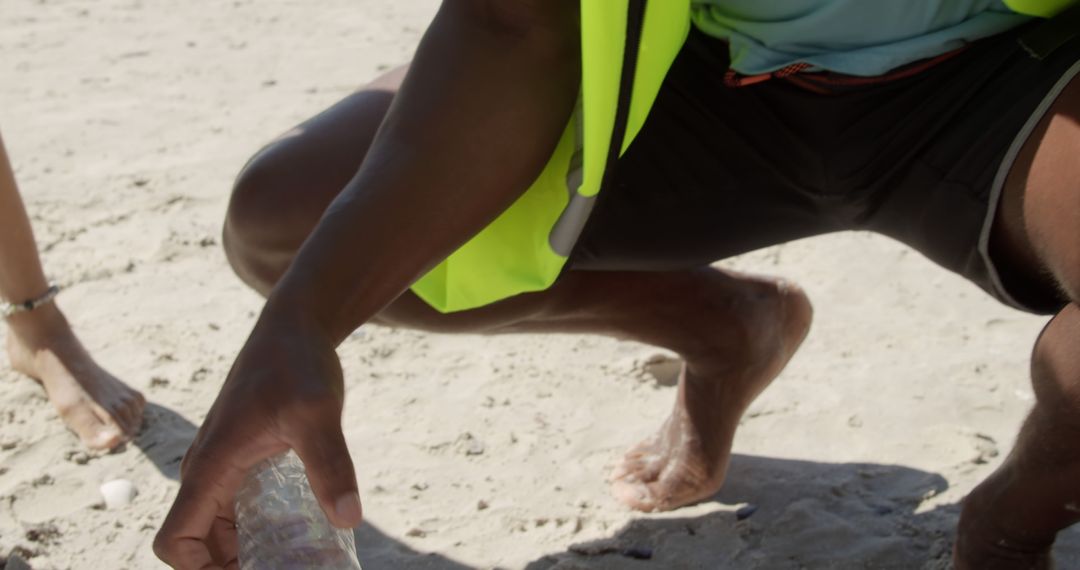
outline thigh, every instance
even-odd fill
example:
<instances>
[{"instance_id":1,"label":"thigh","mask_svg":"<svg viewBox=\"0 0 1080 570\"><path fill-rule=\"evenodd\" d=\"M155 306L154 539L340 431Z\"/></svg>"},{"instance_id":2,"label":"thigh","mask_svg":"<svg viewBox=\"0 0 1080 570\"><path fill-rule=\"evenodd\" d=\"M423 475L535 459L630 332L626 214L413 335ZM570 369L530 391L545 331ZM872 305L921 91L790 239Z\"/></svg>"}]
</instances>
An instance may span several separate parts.
<instances>
[{"instance_id":1,"label":"thigh","mask_svg":"<svg viewBox=\"0 0 1080 570\"><path fill-rule=\"evenodd\" d=\"M1004 181L988 242L990 254L1002 281L1028 296L1044 299L1048 308L1059 308L1066 302L1080 300L1080 160L1080 32L1074 32L1072 39L1059 48L1048 61L1057 63L1056 81L1015 141L1002 167ZM1080 6L1071 10L1072 21L1080 20Z\"/></svg>"},{"instance_id":2,"label":"thigh","mask_svg":"<svg viewBox=\"0 0 1080 570\"><path fill-rule=\"evenodd\" d=\"M1001 268L1011 280L1039 284L1060 300L1080 300L1080 56L1078 54L1074 74L1062 88L1047 112L1024 143L1008 176L1001 202L1001 208L994 227L995 243L1005 262Z\"/></svg>"},{"instance_id":3,"label":"thigh","mask_svg":"<svg viewBox=\"0 0 1080 570\"><path fill-rule=\"evenodd\" d=\"M890 184L880 207L874 211L869 227L905 242L944 267L962 275L1006 304L1036 313L1051 314L1059 309L1065 301L1023 242L1027 235L1021 211L1024 155L1031 152L1032 130L1044 119L1055 115L1064 88L1077 71L1080 60L1080 37L1065 43L1046 58L1036 59L1019 41L1047 28L1042 21L972 45L963 54L913 78L910 86L902 85L903 95L918 95L925 103L902 120L926 132L906 153L900 147L892 152L902 173Z\"/></svg>"},{"instance_id":4,"label":"thigh","mask_svg":"<svg viewBox=\"0 0 1080 570\"><path fill-rule=\"evenodd\" d=\"M653 271L692 268L755 249L839 229L826 194L816 131L805 121L789 119L809 110L828 116L833 107L822 105L806 108L806 93L776 81L757 86L733 88L724 84L728 45L694 30L672 68L641 131L617 164L612 180L605 187L570 259L569 268L577 270Z\"/></svg>"}]
</instances>

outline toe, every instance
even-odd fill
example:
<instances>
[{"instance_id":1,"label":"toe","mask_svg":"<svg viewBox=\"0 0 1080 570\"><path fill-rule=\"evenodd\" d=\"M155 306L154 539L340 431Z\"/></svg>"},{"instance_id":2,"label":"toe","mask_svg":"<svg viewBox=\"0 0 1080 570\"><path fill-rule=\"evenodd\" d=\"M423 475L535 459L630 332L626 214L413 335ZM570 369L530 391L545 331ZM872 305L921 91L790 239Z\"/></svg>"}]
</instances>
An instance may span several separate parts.
<instances>
[{"instance_id":1,"label":"toe","mask_svg":"<svg viewBox=\"0 0 1080 570\"><path fill-rule=\"evenodd\" d=\"M102 423L119 431L121 435L126 437L130 432L130 421L122 400L118 399L102 404L95 401L92 406L96 415Z\"/></svg>"},{"instance_id":2,"label":"toe","mask_svg":"<svg viewBox=\"0 0 1080 570\"><path fill-rule=\"evenodd\" d=\"M130 435L132 430L131 424L126 414L117 413L122 409L116 404L110 406L115 412L96 403L92 406L103 427L105 432L118 434L116 438L110 438L108 447L105 449L111 449L131 439Z\"/></svg>"},{"instance_id":3,"label":"toe","mask_svg":"<svg viewBox=\"0 0 1080 570\"><path fill-rule=\"evenodd\" d=\"M96 411L103 422L116 425L128 440L136 435L142 423L145 399L141 393L115 380L108 394L95 402Z\"/></svg>"},{"instance_id":4,"label":"toe","mask_svg":"<svg viewBox=\"0 0 1080 570\"><path fill-rule=\"evenodd\" d=\"M617 466L612 475L612 479L622 479L630 481L638 481L647 483L656 481L661 475L669 460L667 456L654 453L633 458L626 458Z\"/></svg>"},{"instance_id":5,"label":"toe","mask_svg":"<svg viewBox=\"0 0 1080 570\"><path fill-rule=\"evenodd\" d=\"M611 474L611 480L640 480L639 474L645 470L645 462L640 458L635 458L625 457L620 463L616 465Z\"/></svg>"},{"instance_id":6,"label":"toe","mask_svg":"<svg viewBox=\"0 0 1080 570\"><path fill-rule=\"evenodd\" d=\"M65 423L79 438L86 447L95 450L106 450L111 449L123 441L123 432L116 424L104 420L90 404L84 402L79 404L71 405L60 410L60 414Z\"/></svg>"},{"instance_id":7,"label":"toe","mask_svg":"<svg viewBox=\"0 0 1080 570\"><path fill-rule=\"evenodd\" d=\"M103 427L100 428L91 441L85 442L87 446L94 450L111 451L130 440L121 426L113 422L104 422Z\"/></svg>"},{"instance_id":8,"label":"toe","mask_svg":"<svg viewBox=\"0 0 1080 570\"><path fill-rule=\"evenodd\" d=\"M91 440L83 439L83 443L91 450L109 451L127 441L122 432L114 428L102 428Z\"/></svg>"},{"instance_id":9,"label":"toe","mask_svg":"<svg viewBox=\"0 0 1080 570\"><path fill-rule=\"evenodd\" d=\"M656 446L650 446L643 444L639 444L624 454L624 461L639 461L657 455Z\"/></svg>"},{"instance_id":10,"label":"toe","mask_svg":"<svg viewBox=\"0 0 1080 570\"><path fill-rule=\"evenodd\" d=\"M135 436L138 432L142 424L145 405L145 399L140 392L132 390L123 396L117 406L115 415L122 419L124 432L129 436Z\"/></svg>"},{"instance_id":11,"label":"toe","mask_svg":"<svg viewBox=\"0 0 1080 570\"><path fill-rule=\"evenodd\" d=\"M610 475L610 481L628 480L635 477L635 470L624 461L621 463L615 466Z\"/></svg>"},{"instance_id":12,"label":"toe","mask_svg":"<svg viewBox=\"0 0 1080 570\"><path fill-rule=\"evenodd\" d=\"M646 512L653 512L656 508L656 502L649 485L639 482L617 481L612 484L612 492L616 499L626 505L635 510Z\"/></svg>"}]
</instances>

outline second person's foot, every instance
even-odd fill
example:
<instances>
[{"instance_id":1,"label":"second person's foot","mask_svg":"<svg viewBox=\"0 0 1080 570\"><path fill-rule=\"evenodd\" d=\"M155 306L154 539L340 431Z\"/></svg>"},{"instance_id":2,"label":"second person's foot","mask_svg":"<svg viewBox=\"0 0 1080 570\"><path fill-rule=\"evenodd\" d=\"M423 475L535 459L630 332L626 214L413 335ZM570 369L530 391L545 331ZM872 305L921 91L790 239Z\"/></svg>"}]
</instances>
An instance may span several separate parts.
<instances>
[{"instance_id":1,"label":"second person's foot","mask_svg":"<svg viewBox=\"0 0 1080 570\"><path fill-rule=\"evenodd\" d=\"M145 400L141 393L128 386L97 364L74 334L61 312L54 306L46 306L29 313L15 315L9 319L7 350L13 368L39 382L64 422L79 438L86 447L96 450L109 450L134 437L141 425Z\"/></svg>"}]
</instances>

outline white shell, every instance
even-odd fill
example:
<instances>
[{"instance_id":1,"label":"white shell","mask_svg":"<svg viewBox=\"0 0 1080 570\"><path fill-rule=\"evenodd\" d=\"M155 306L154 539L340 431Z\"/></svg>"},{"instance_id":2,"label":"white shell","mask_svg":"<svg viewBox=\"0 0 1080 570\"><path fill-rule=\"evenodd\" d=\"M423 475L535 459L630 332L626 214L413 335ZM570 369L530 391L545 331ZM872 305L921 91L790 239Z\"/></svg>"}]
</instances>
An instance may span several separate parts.
<instances>
[{"instance_id":1,"label":"white shell","mask_svg":"<svg viewBox=\"0 0 1080 570\"><path fill-rule=\"evenodd\" d=\"M100 487L100 491L104 499L105 503L107 509L112 510L122 508L129 505L137 494L137 490L131 481L124 479L116 479L104 483Z\"/></svg>"}]
</instances>

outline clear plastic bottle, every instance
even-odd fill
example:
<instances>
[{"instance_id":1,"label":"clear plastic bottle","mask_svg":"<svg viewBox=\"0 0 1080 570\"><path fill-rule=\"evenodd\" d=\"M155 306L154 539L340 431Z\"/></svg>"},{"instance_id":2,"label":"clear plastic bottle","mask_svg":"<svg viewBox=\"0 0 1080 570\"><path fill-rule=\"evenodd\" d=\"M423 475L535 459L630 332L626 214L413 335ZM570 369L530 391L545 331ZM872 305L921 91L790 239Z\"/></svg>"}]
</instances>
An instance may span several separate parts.
<instances>
[{"instance_id":1,"label":"clear plastic bottle","mask_svg":"<svg viewBox=\"0 0 1080 570\"><path fill-rule=\"evenodd\" d=\"M354 538L351 530L337 529L328 521L311 489L302 462L291 451L268 459L253 469L236 498L236 517L239 547L240 570L305 570L315 568L329 570L362 570L357 560Z\"/></svg>"}]
</instances>

